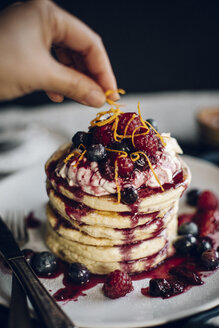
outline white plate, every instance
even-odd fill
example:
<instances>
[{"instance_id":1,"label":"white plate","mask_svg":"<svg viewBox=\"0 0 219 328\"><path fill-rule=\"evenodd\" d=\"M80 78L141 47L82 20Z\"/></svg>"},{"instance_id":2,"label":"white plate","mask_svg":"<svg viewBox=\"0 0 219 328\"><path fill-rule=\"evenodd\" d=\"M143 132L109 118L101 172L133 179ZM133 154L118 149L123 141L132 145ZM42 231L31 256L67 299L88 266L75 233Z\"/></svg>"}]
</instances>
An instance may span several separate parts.
<instances>
[{"instance_id":1,"label":"white plate","mask_svg":"<svg viewBox=\"0 0 219 328\"><path fill-rule=\"evenodd\" d=\"M104 328L111 327L143 327L161 324L206 310L219 304L219 270L205 280L204 285L192 288L187 292L172 298L164 300L159 298L148 298L142 295L140 291L142 287L146 287L148 280L134 281L134 291L122 298L116 300L112 300L104 297L101 291L101 284L86 292L87 296L79 298L77 302L71 301L65 304L60 304L77 326L82 327L100 327ZM0 212L6 210L24 208L28 211L32 210L45 221L44 207L47 200L45 188L45 175L42 167L36 166L31 169L17 174L8 178L0 183ZM193 177L191 187L196 187L202 189L210 189L218 194L219 178L219 170L214 166L206 162L189 157L183 156L191 169ZM0 303L8 304L10 297L10 291L11 277L0 272ZM60 287L61 277L55 281L43 280L49 290L53 291ZM36 239L35 245L33 241L33 248L41 249L45 248L42 241ZM184 202L182 198L181 205L184 211Z\"/></svg>"}]
</instances>

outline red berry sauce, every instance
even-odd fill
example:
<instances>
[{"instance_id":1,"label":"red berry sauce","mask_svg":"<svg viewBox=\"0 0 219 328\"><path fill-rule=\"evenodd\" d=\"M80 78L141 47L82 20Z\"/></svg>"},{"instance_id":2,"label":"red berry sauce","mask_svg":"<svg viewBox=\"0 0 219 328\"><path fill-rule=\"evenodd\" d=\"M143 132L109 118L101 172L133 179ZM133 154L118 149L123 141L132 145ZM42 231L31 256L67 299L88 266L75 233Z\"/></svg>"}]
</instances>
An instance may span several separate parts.
<instances>
[{"instance_id":1,"label":"red berry sauce","mask_svg":"<svg viewBox=\"0 0 219 328\"><path fill-rule=\"evenodd\" d=\"M27 228L29 229L40 228L38 227L42 224L41 223L40 219L36 218L33 211L31 211L27 216L25 219L25 223Z\"/></svg>"}]
</instances>

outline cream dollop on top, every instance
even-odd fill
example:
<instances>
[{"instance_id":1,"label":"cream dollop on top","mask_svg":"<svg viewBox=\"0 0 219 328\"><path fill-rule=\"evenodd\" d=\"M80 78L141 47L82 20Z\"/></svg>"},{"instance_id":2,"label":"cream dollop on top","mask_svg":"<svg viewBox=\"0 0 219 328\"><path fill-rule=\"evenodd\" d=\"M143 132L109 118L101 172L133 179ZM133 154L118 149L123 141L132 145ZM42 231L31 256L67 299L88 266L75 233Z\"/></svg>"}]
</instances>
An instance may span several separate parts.
<instances>
[{"instance_id":1,"label":"cream dollop on top","mask_svg":"<svg viewBox=\"0 0 219 328\"><path fill-rule=\"evenodd\" d=\"M69 185L79 187L86 193L96 196L100 196L114 194L117 192L116 184L114 180L113 181L105 180L100 173L97 162L90 162L90 164L84 166L74 167L75 161L72 161L70 165L66 165L63 161L63 165L56 168L56 172L57 176L66 179ZM171 183L174 174L181 169L181 162L177 154L182 154L182 150L178 144L175 138L172 138L169 133L163 133L162 136L166 144L161 157L157 164L153 165L153 169L159 180L162 185L166 183ZM135 170L129 183L128 181L118 177L118 182L121 188L132 185L137 189L142 186L149 187L160 187L151 169L146 170L148 171L143 171ZM84 156L83 163L84 163L88 160Z\"/></svg>"}]
</instances>

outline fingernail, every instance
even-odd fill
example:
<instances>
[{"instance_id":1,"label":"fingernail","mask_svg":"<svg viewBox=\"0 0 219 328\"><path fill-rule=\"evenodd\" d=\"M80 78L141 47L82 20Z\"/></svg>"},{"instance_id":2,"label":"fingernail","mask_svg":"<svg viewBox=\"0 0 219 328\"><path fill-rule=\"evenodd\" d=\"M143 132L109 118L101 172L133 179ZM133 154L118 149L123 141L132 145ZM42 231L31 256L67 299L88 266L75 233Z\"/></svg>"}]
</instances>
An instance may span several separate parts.
<instances>
[{"instance_id":1,"label":"fingernail","mask_svg":"<svg viewBox=\"0 0 219 328\"><path fill-rule=\"evenodd\" d=\"M87 105L94 107L101 107L105 102L105 97L104 93L101 92L96 90L92 90L87 96L83 102L86 106Z\"/></svg>"},{"instance_id":2,"label":"fingernail","mask_svg":"<svg viewBox=\"0 0 219 328\"><path fill-rule=\"evenodd\" d=\"M117 93L115 93L111 95L110 98L114 101L118 101L120 99L120 95Z\"/></svg>"}]
</instances>

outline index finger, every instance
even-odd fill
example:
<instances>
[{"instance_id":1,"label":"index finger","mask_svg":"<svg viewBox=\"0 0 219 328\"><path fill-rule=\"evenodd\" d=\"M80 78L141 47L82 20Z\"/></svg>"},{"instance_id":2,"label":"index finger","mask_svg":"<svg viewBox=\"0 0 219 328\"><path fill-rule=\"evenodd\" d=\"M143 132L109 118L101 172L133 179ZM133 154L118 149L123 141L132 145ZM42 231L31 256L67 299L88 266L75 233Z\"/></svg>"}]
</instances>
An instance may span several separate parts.
<instances>
[{"instance_id":1,"label":"index finger","mask_svg":"<svg viewBox=\"0 0 219 328\"><path fill-rule=\"evenodd\" d=\"M109 89L117 90L117 86L116 79L111 66L110 61L102 41L98 34L97 34L85 24L77 18L64 11L63 9L59 8L58 10L54 10L52 17L52 24L55 26L52 29L52 36L53 42L63 44L76 51L83 55L88 69L90 73L94 79L101 87L105 91ZM119 95L115 93L113 96L114 100L119 99Z\"/></svg>"}]
</instances>

